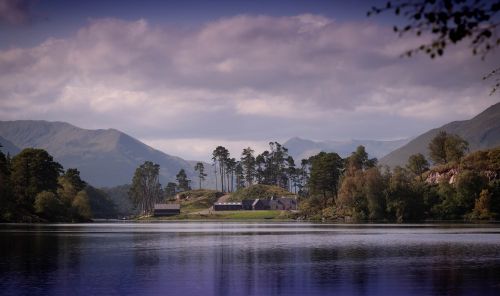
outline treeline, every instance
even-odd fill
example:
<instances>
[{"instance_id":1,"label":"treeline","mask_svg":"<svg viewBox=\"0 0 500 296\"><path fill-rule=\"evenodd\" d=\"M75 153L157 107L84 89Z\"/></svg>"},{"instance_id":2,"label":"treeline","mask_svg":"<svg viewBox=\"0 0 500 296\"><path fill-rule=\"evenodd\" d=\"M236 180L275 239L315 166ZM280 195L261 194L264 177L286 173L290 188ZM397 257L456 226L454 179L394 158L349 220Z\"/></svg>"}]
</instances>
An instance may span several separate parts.
<instances>
[{"instance_id":1,"label":"treeline","mask_svg":"<svg viewBox=\"0 0 500 296\"><path fill-rule=\"evenodd\" d=\"M288 153L288 149L277 142L269 142L269 149L260 154L256 155L254 150L250 147L243 149L239 160L231 157L229 152L225 147L221 146L216 147L212 154L213 165L216 178L216 189L225 192L232 192L236 190L256 184L274 185L297 193L301 191L305 184L305 172L302 168L298 168L295 163L293 158Z\"/></svg>"},{"instance_id":2,"label":"treeline","mask_svg":"<svg viewBox=\"0 0 500 296\"><path fill-rule=\"evenodd\" d=\"M255 184L274 185L297 194L300 199L300 216L305 219L316 219L366 221L420 221L426 219L442 220L485 219L494 219L500 216L500 148L467 154L469 144L458 136L441 132L429 143L429 155L435 167L431 167L424 155L417 154L410 157L406 166L391 169L378 165L377 158L369 158L364 146L359 146L350 156L343 158L336 153L322 152L307 159L303 159L298 167L286 148L277 142L269 142L269 149L257 155L251 147L245 148L238 159L230 156L229 150L222 146L216 147L212 154L212 166L216 179L216 189L223 192L233 192ZM176 182L169 182L163 189L159 181L159 165L150 162L146 162L136 170L129 193L133 203L140 213L147 215L152 214L154 204L169 198L180 192L191 189L191 182L182 168L176 176ZM203 163L197 163L194 170L198 172L198 187L202 189L207 170Z\"/></svg>"},{"instance_id":3,"label":"treeline","mask_svg":"<svg viewBox=\"0 0 500 296\"><path fill-rule=\"evenodd\" d=\"M350 156L343 158L336 153L322 152L307 159L303 159L298 167L284 146L276 142L269 143L269 149L257 155L251 147L244 148L239 159L233 158L225 147L219 145L212 153L213 166L217 179L217 189L227 193L256 184L274 185L295 193L300 197L300 215L306 219L317 219L365 221L419 221L427 219L439 220L488 219L498 218L500 214L500 148L468 154L468 143L457 135L449 134L442 131L429 144L429 155L433 168L423 154L410 155L406 166L391 169L378 165L377 158L369 158L364 146L359 146Z\"/></svg>"},{"instance_id":4,"label":"treeline","mask_svg":"<svg viewBox=\"0 0 500 296\"><path fill-rule=\"evenodd\" d=\"M223 192L231 192L256 184L275 185L297 193L305 188L306 176L301 168L297 168L292 157L288 155L288 150L277 142L269 143L270 149L256 156L250 147L243 150L239 161L231 157L228 149L222 146L216 147L212 154L213 166L216 184L216 190ZM152 215L154 208L154 204L171 198L177 194L191 189L191 182L183 168L176 174L176 182L170 182L163 188L159 181L159 175L160 165L147 161L136 169L128 195L140 215ZM205 166L202 162L198 162L193 169L197 172L197 187L201 189L207 175Z\"/></svg>"},{"instance_id":5,"label":"treeline","mask_svg":"<svg viewBox=\"0 0 500 296\"><path fill-rule=\"evenodd\" d=\"M10 222L63 221L88 221L92 218L99 217L111 217L115 215L114 205L104 192L89 185L80 178L79 170L70 168L64 171L62 166L53 160L52 156L44 150L29 148L23 150L12 158L0 151L0 220Z\"/></svg>"},{"instance_id":6,"label":"treeline","mask_svg":"<svg viewBox=\"0 0 500 296\"><path fill-rule=\"evenodd\" d=\"M308 169L307 194L302 196L301 213L305 219L337 219L385 221L418 221L426 219L443 220L457 220L494 219L500 216L500 148L466 154L469 144L458 136L441 132L429 143L429 155L435 166L431 168L426 158L421 154L412 155L409 159L406 167L397 167L392 170L386 167L377 166L377 159L369 159L364 147L360 146L352 155L344 159L340 158L336 153L321 153L308 159Z\"/></svg>"}]
</instances>

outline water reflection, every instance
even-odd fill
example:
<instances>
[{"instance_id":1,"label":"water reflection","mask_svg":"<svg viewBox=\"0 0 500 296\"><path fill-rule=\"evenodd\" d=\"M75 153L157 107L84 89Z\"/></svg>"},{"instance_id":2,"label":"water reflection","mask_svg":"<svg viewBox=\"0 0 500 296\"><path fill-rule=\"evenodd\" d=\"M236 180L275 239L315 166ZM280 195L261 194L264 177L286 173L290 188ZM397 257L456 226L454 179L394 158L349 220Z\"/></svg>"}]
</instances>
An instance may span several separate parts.
<instances>
[{"instance_id":1,"label":"water reflection","mask_svg":"<svg viewBox=\"0 0 500 296\"><path fill-rule=\"evenodd\" d=\"M496 295L500 289L500 237L497 226L482 228L439 226L417 227L355 226L288 224L187 223L152 224L26 225L0 225L0 291L6 295L265 295Z\"/></svg>"}]
</instances>

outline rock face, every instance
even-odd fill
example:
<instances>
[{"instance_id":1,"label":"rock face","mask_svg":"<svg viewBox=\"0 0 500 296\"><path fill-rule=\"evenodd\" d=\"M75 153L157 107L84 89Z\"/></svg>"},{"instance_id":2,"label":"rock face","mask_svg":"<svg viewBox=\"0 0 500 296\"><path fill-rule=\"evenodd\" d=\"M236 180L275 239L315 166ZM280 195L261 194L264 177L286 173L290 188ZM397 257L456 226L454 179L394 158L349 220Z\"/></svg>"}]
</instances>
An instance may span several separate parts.
<instances>
[{"instance_id":1,"label":"rock face","mask_svg":"<svg viewBox=\"0 0 500 296\"><path fill-rule=\"evenodd\" d=\"M175 180L175 176L180 169L184 169L191 180L196 180L196 173L192 163L181 158L163 153L116 129L105 129L91 130L79 128L70 124L62 122L32 121L25 120L21 121L0 121L0 136L13 145L10 149L38 148L45 149L60 163L66 168L77 168L81 173L82 178L94 186L109 187L130 183L135 169L146 161L151 161L160 165L160 179L162 184L166 186L166 182ZM214 173L207 169L208 176L205 184L209 185ZM204 166L209 167L209 163Z\"/></svg>"},{"instance_id":2,"label":"rock face","mask_svg":"<svg viewBox=\"0 0 500 296\"><path fill-rule=\"evenodd\" d=\"M458 176L462 171L461 169L457 168L453 168L443 171L431 171L426 178L425 182L429 184L438 184L442 182L446 182L450 184L456 183ZM487 178L489 182L495 180L499 178L499 173L495 171L489 170L485 170L480 172L480 174Z\"/></svg>"},{"instance_id":3,"label":"rock face","mask_svg":"<svg viewBox=\"0 0 500 296\"><path fill-rule=\"evenodd\" d=\"M431 171L425 181L429 184L438 184L442 182L448 182L449 184L453 184L456 180L457 177L460 172L458 168L454 168L443 172L433 171Z\"/></svg>"},{"instance_id":4,"label":"rock face","mask_svg":"<svg viewBox=\"0 0 500 296\"><path fill-rule=\"evenodd\" d=\"M413 154L421 153L428 158L428 143L441 131L459 135L469 143L470 152L492 148L500 146L500 103L491 106L470 120L452 122L436 129L433 129L417 137L400 148L397 149L380 159L379 163L393 167L398 166L404 166L407 162L409 157Z\"/></svg>"}]
</instances>

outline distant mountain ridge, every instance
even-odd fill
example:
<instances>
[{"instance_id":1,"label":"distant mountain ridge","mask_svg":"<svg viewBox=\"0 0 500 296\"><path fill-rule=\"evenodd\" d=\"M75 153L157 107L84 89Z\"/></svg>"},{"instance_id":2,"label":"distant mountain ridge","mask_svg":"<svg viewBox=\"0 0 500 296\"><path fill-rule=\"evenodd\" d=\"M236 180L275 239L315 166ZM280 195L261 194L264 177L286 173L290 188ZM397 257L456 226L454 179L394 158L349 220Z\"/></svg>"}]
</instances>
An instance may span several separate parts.
<instances>
[{"instance_id":1,"label":"distant mountain ridge","mask_svg":"<svg viewBox=\"0 0 500 296\"><path fill-rule=\"evenodd\" d=\"M456 134L468 141L471 152L477 150L493 148L500 145L500 102L491 106L470 120L456 121L447 124L435 129L430 130L417 137L411 141L380 159L380 163L391 167L398 166L404 166L411 154L422 153L428 158L428 143L437 135L439 131L445 131L449 133Z\"/></svg>"},{"instance_id":2,"label":"distant mountain ridge","mask_svg":"<svg viewBox=\"0 0 500 296\"><path fill-rule=\"evenodd\" d=\"M195 174L192 163L181 158L163 153L116 129L105 129L91 130L79 128L68 123L62 122L34 121L30 120L22 120L18 121L0 121L0 136L9 144L9 149L40 148L47 150L52 156L66 168L76 168L80 170L83 179L95 186L108 187L130 183L135 169L145 161L152 161L160 165L160 178L163 185L168 181L174 181L176 175L181 168L185 169L188 176L196 183ZM207 166L207 174L210 171ZM4 145L1 138L0 143Z\"/></svg>"},{"instance_id":3,"label":"distant mountain ridge","mask_svg":"<svg viewBox=\"0 0 500 296\"><path fill-rule=\"evenodd\" d=\"M0 136L0 143L2 147L0 147L0 149L5 155L10 154L11 156L16 154L20 152L21 149L15 145L11 142L4 138Z\"/></svg>"},{"instance_id":4,"label":"distant mountain ridge","mask_svg":"<svg viewBox=\"0 0 500 296\"><path fill-rule=\"evenodd\" d=\"M379 158L407 143L410 139L404 139L388 141L376 140L359 140L337 141L316 141L295 137L290 139L283 144L288 150L290 155L297 161L307 158L322 151L327 152L336 152L342 157L348 157L358 146L363 145L370 156Z\"/></svg>"}]
</instances>

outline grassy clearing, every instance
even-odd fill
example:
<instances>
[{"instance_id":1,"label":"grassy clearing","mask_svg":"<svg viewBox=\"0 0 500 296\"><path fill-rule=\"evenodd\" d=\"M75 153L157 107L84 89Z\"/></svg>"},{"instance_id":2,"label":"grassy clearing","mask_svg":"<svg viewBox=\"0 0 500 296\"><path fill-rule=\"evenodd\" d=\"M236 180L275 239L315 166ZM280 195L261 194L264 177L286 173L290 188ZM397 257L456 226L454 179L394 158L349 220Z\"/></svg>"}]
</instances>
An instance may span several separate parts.
<instances>
[{"instance_id":1,"label":"grassy clearing","mask_svg":"<svg viewBox=\"0 0 500 296\"><path fill-rule=\"evenodd\" d=\"M267 210L263 210L261 211L240 211L230 212L226 214L224 214L224 218L227 219L241 219L245 220L258 219L287 219L289 218L288 213L287 211Z\"/></svg>"},{"instance_id":2,"label":"grassy clearing","mask_svg":"<svg viewBox=\"0 0 500 296\"><path fill-rule=\"evenodd\" d=\"M227 211L213 212L213 210L210 214L188 213L184 212L179 215L167 217L144 217L138 220L145 221L160 221L183 220L292 220L292 215L289 211L267 210L261 211Z\"/></svg>"}]
</instances>

